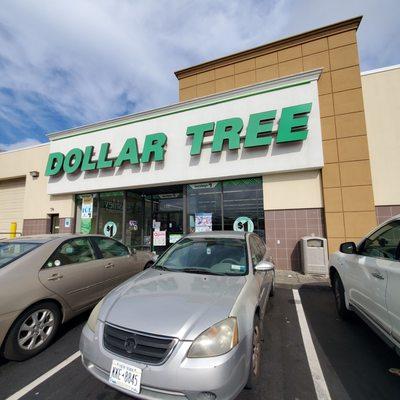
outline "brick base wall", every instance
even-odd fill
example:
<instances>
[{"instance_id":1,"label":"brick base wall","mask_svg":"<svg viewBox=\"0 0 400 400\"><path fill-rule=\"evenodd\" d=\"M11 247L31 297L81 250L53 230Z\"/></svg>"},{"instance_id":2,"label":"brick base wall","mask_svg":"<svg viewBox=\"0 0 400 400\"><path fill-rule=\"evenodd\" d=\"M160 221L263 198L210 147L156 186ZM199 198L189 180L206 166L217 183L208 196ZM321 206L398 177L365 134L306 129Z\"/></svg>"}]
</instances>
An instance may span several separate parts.
<instances>
[{"instance_id":1,"label":"brick base wall","mask_svg":"<svg viewBox=\"0 0 400 400\"><path fill-rule=\"evenodd\" d=\"M326 233L324 219L324 213L322 208L313 208L313 209L279 210L265 211L265 223L266 241L269 248L270 248L278 269L301 271L301 261L299 241L304 236L312 235L326 237Z\"/></svg>"},{"instance_id":2,"label":"brick base wall","mask_svg":"<svg viewBox=\"0 0 400 400\"><path fill-rule=\"evenodd\" d=\"M48 218L43 218L41 219L24 219L23 224L23 234L24 236L28 235L45 234L50 232L50 228L51 220Z\"/></svg>"},{"instance_id":3,"label":"brick base wall","mask_svg":"<svg viewBox=\"0 0 400 400\"><path fill-rule=\"evenodd\" d=\"M398 214L400 214L400 205L394 205L390 206L375 206L377 219L378 224L380 224L384 222L390 218Z\"/></svg>"},{"instance_id":4,"label":"brick base wall","mask_svg":"<svg viewBox=\"0 0 400 400\"><path fill-rule=\"evenodd\" d=\"M65 227L65 219L67 218L60 218L59 225L59 233L74 233L74 219L72 218L70 218L71 224L70 222L70 227Z\"/></svg>"},{"instance_id":5,"label":"brick base wall","mask_svg":"<svg viewBox=\"0 0 400 400\"><path fill-rule=\"evenodd\" d=\"M48 218L43 218L41 219L25 219L23 222L23 236L29 235L44 234L50 233L51 224L51 220ZM71 222L70 227L65 227L65 218L60 218L59 223L59 233L74 233L74 219L70 218Z\"/></svg>"}]
</instances>

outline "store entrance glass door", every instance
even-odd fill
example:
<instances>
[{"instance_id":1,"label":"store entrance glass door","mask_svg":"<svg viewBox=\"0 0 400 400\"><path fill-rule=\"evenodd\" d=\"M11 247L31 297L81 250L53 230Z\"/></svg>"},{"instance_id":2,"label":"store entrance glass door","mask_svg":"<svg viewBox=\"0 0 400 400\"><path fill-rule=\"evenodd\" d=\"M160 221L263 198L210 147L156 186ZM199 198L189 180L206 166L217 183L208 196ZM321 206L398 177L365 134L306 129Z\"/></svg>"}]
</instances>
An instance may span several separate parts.
<instances>
[{"instance_id":1,"label":"store entrance glass door","mask_svg":"<svg viewBox=\"0 0 400 400\"><path fill-rule=\"evenodd\" d=\"M152 240L152 249L159 255L171 245L177 241L182 237L184 232L183 215L183 196L181 191L177 193L173 193L157 194L152 196L153 205Z\"/></svg>"}]
</instances>

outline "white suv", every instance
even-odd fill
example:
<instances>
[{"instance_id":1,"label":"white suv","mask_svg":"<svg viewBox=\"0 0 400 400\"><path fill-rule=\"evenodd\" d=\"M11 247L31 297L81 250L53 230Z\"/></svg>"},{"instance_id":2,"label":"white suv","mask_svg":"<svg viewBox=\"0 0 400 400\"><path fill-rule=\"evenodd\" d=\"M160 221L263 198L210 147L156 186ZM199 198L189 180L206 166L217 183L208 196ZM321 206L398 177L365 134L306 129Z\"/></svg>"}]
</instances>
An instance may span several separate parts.
<instances>
[{"instance_id":1,"label":"white suv","mask_svg":"<svg viewBox=\"0 0 400 400\"><path fill-rule=\"evenodd\" d=\"M342 318L346 318L350 311L354 311L360 316L392 347L400 354L400 214L379 226L358 243L348 242L341 244L340 250L332 255L329 261L329 270L330 278L335 297L337 311Z\"/></svg>"}]
</instances>

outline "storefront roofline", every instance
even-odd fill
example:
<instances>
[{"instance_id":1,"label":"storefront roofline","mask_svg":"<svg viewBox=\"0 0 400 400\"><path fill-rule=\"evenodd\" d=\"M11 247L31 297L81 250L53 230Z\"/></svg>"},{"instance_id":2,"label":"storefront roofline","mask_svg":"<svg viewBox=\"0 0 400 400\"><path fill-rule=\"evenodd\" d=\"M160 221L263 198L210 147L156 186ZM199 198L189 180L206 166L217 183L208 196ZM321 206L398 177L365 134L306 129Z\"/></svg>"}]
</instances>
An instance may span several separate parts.
<instances>
[{"instance_id":1,"label":"storefront roofline","mask_svg":"<svg viewBox=\"0 0 400 400\"><path fill-rule=\"evenodd\" d=\"M35 145L26 146L10 150L0 151L0 156L3 155L21 151L23 151L31 149L45 146L49 146L49 142L43 142L45 143L33 144Z\"/></svg>"},{"instance_id":2,"label":"storefront roofline","mask_svg":"<svg viewBox=\"0 0 400 400\"><path fill-rule=\"evenodd\" d=\"M357 30L362 20L362 16L358 16L347 20L345 20L295 35L286 37L245 51L238 52L193 66L176 71L175 74L179 80L183 78L213 69L226 66L230 64L239 62L271 52L280 50L310 41L351 30L355 29Z\"/></svg>"},{"instance_id":3,"label":"storefront roofline","mask_svg":"<svg viewBox=\"0 0 400 400\"><path fill-rule=\"evenodd\" d=\"M53 133L46 134L50 141L53 141L75 136L101 131L146 120L158 118L199 108L206 107L233 100L271 91L280 90L290 87L308 83L312 81L318 80L322 72L322 68L318 68L312 70L279 78L256 84L247 86L217 94L215 94L159 108L116 118Z\"/></svg>"}]
</instances>

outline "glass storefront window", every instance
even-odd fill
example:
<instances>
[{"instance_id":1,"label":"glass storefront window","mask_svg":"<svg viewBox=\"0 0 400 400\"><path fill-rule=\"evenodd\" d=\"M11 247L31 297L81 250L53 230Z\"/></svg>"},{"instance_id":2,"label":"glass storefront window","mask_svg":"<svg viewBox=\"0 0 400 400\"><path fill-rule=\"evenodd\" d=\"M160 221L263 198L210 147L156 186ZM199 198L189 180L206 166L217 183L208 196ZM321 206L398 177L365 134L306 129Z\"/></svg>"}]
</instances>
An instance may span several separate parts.
<instances>
[{"instance_id":1,"label":"glass storefront window","mask_svg":"<svg viewBox=\"0 0 400 400\"><path fill-rule=\"evenodd\" d=\"M237 230L239 228L247 231L252 230L263 238L264 236L264 218L263 199L262 178L247 178L245 179L229 180L223 182L223 192L224 230L234 230L234 224Z\"/></svg>"},{"instance_id":2,"label":"glass storefront window","mask_svg":"<svg viewBox=\"0 0 400 400\"><path fill-rule=\"evenodd\" d=\"M211 230L216 231L222 230L222 214L221 210L222 190L222 184L219 182L207 183L191 184L187 186L188 216L189 232L195 232Z\"/></svg>"},{"instance_id":3,"label":"glass storefront window","mask_svg":"<svg viewBox=\"0 0 400 400\"><path fill-rule=\"evenodd\" d=\"M99 194L99 234L105 234L107 230L107 236L113 237L114 239L121 240L123 231L123 204L124 192L120 191L118 192L105 192Z\"/></svg>"},{"instance_id":4,"label":"glass storefront window","mask_svg":"<svg viewBox=\"0 0 400 400\"><path fill-rule=\"evenodd\" d=\"M131 192L127 192L126 205L125 232L125 244L133 248L138 248L142 246L143 234L144 217L143 208L143 198L140 194Z\"/></svg>"},{"instance_id":5,"label":"glass storefront window","mask_svg":"<svg viewBox=\"0 0 400 400\"><path fill-rule=\"evenodd\" d=\"M106 234L118 240L124 239L125 244L133 248L154 250L159 254L182 237L185 233L192 232L231 230L238 230L253 231L265 238L262 178L247 178L218 182L198 183L181 186L154 188L92 194L82 194L76 196L76 233L93 233ZM124 197L126 209L124 217ZM156 230L161 232L156 236Z\"/></svg>"},{"instance_id":6,"label":"glass storefront window","mask_svg":"<svg viewBox=\"0 0 400 400\"><path fill-rule=\"evenodd\" d=\"M92 234L97 233L97 210L98 194L83 194L81 195L77 195L75 199L76 207L76 217L75 232L85 234Z\"/></svg>"}]
</instances>

